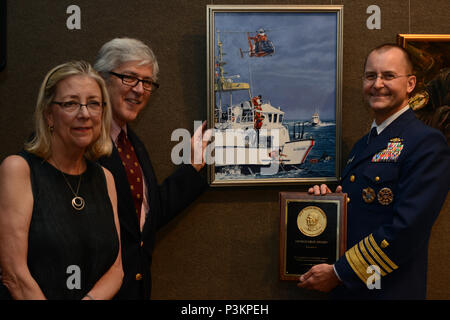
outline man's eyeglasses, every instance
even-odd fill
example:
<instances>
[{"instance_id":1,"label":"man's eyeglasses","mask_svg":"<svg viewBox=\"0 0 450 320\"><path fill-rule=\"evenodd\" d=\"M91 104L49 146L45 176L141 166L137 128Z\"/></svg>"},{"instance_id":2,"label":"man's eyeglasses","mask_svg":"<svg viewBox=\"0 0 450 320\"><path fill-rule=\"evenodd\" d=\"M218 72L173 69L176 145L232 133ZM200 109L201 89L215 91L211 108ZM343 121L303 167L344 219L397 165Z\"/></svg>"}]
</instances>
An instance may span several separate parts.
<instances>
[{"instance_id":1,"label":"man's eyeglasses","mask_svg":"<svg viewBox=\"0 0 450 320\"><path fill-rule=\"evenodd\" d=\"M151 80L140 79L131 75L119 74L111 71L110 74L115 76L121 79L123 84L129 86L133 87L137 86L141 81L144 89L145 90L153 93L159 88L159 84Z\"/></svg>"},{"instance_id":2,"label":"man's eyeglasses","mask_svg":"<svg viewBox=\"0 0 450 320\"><path fill-rule=\"evenodd\" d=\"M60 106L62 110L70 114L72 114L80 111L83 106L86 106L91 115L97 115L101 113L103 109L103 108L106 104L105 102L91 101L90 101L85 104L80 103L75 101L68 101L64 102L52 101L53 104L56 104Z\"/></svg>"},{"instance_id":3,"label":"man's eyeglasses","mask_svg":"<svg viewBox=\"0 0 450 320\"><path fill-rule=\"evenodd\" d=\"M407 77L412 76L412 74L400 75L396 75L395 73L389 72L384 72L380 74L378 74L374 72L367 72L363 75L362 79L367 82L375 82L377 78L379 78L384 82L388 82L396 79L402 77Z\"/></svg>"}]
</instances>

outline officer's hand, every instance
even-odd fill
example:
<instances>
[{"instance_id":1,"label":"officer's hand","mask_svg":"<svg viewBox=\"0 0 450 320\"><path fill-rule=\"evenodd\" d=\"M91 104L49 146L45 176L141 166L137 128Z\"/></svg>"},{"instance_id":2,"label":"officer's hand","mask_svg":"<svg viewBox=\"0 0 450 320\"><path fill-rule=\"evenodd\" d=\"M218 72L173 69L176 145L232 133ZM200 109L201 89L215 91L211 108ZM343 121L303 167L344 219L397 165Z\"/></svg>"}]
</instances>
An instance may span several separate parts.
<instances>
[{"instance_id":1,"label":"officer's hand","mask_svg":"<svg viewBox=\"0 0 450 320\"><path fill-rule=\"evenodd\" d=\"M311 194L318 196L322 195L326 195L328 193L332 193L332 192L326 184L321 184L323 185L314 185L313 187L309 188L308 193ZM342 186L337 186L336 191L334 192L338 193L342 192Z\"/></svg>"},{"instance_id":2,"label":"officer's hand","mask_svg":"<svg viewBox=\"0 0 450 320\"><path fill-rule=\"evenodd\" d=\"M300 277L297 286L300 288L305 288L311 290L315 290L323 292L329 292L341 283L337 277L332 265L326 264L320 264L314 266L307 272Z\"/></svg>"}]
</instances>

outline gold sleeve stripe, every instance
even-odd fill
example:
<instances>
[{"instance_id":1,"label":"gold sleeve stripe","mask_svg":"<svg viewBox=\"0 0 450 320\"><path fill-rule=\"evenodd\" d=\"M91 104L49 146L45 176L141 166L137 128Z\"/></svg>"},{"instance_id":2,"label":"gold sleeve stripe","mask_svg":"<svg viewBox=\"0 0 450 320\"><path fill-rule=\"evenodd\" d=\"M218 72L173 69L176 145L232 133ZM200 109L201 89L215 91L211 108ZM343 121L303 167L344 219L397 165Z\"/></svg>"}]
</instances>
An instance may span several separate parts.
<instances>
[{"instance_id":1,"label":"gold sleeve stripe","mask_svg":"<svg viewBox=\"0 0 450 320\"><path fill-rule=\"evenodd\" d=\"M369 265L374 265L379 266L381 275L384 276L389 273L398 268L398 266L391 260L387 256L376 243L373 237L373 233L355 245L345 253L345 255L350 266L358 277L365 283L371 274L367 272Z\"/></svg>"},{"instance_id":2,"label":"gold sleeve stripe","mask_svg":"<svg viewBox=\"0 0 450 320\"><path fill-rule=\"evenodd\" d=\"M359 243L359 247L364 257L370 264L371 265L377 265L377 264L372 258L367 251L364 245L363 241L362 239ZM380 267L380 272L382 276L385 276L387 273L381 268Z\"/></svg>"},{"instance_id":3,"label":"gold sleeve stripe","mask_svg":"<svg viewBox=\"0 0 450 320\"><path fill-rule=\"evenodd\" d=\"M398 268L398 266L391 260L390 260L387 256L376 243L373 237L373 234L370 234L369 239L370 242L377 253L391 266L394 270Z\"/></svg>"},{"instance_id":4,"label":"gold sleeve stripe","mask_svg":"<svg viewBox=\"0 0 450 320\"><path fill-rule=\"evenodd\" d=\"M355 253L357 258L358 258L360 265L360 270L364 275L365 273L365 279L366 277L365 283L369 275L367 272L367 268L369 267L369 265L364 259L362 255L358 246L356 244L355 247Z\"/></svg>"},{"instance_id":5,"label":"gold sleeve stripe","mask_svg":"<svg viewBox=\"0 0 450 320\"><path fill-rule=\"evenodd\" d=\"M355 251L355 246L350 249L351 250L346 251L345 255L349 264L358 277L365 283L367 278L365 274L364 273L366 272L361 273L361 269L359 265L359 260L356 256Z\"/></svg>"},{"instance_id":6,"label":"gold sleeve stripe","mask_svg":"<svg viewBox=\"0 0 450 320\"><path fill-rule=\"evenodd\" d=\"M370 244L369 243L369 237L366 237L364 240L366 246L370 253L374 258L377 262L376 264L378 265L385 270L386 270L387 273L391 273L393 270L383 262L383 261L374 250Z\"/></svg>"}]
</instances>

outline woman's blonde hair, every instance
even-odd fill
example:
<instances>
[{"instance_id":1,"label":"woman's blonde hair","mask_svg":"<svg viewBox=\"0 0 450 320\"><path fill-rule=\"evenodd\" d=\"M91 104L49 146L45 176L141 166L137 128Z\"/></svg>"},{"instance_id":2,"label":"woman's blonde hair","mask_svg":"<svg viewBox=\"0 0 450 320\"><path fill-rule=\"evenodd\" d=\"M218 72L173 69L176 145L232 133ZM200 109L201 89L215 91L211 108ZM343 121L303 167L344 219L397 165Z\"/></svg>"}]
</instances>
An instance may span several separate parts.
<instances>
[{"instance_id":1,"label":"woman's blonde hair","mask_svg":"<svg viewBox=\"0 0 450 320\"><path fill-rule=\"evenodd\" d=\"M35 134L31 141L25 143L25 150L38 156L44 159L48 159L51 155L52 151L51 144L51 129L48 124L46 119L46 115L55 96L57 85L60 81L75 75L85 75L95 80L99 86L101 90L103 101L105 105L103 109L101 123L101 132L99 138L93 143L86 148L85 157L91 160L95 160L102 156L111 154L112 148L112 144L110 136L111 114L111 107L109 97L105 83L103 79L92 67L88 62L82 61L71 61L55 67L48 72L41 85L39 92L34 116L35 128Z\"/></svg>"}]
</instances>

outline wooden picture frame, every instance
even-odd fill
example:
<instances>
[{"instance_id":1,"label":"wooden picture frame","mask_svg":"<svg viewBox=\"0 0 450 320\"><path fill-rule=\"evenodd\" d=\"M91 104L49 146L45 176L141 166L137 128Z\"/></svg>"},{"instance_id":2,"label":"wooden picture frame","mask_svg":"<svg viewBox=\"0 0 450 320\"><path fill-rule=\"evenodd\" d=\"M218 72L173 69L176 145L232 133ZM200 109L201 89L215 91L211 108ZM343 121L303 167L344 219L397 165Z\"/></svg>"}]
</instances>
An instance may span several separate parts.
<instances>
[{"instance_id":1,"label":"wooden picture frame","mask_svg":"<svg viewBox=\"0 0 450 320\"><path fill-rule=\"evenodd\" d=\"M417 81L416 86L409 99L409 104L418 118L428 125L441 131L450 145L450 34L397 34L397 43L408 51L411 57L413 63L414 71Z\"/></svg>"},{"instance_id":2,"label":"wooden picture frame","mask_svg":"<svg viewBox=\"0 0 450 320\"><path fill-rule=\"evenodd\" d=\"M410 53L414 67L415 73L417 78L416 91L422 90L426 84L434 78L438 74L441 69L450 67L450 34L397 34L397 43L404 48Z\"/></svg>"}]
</instances>

